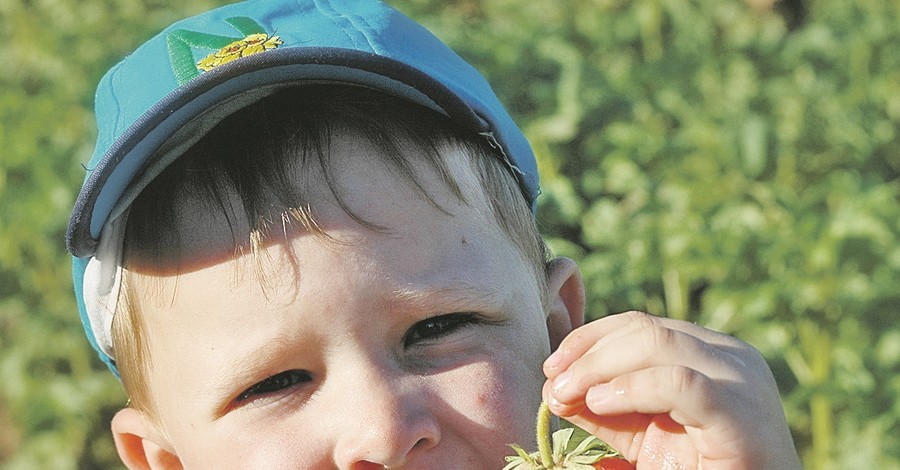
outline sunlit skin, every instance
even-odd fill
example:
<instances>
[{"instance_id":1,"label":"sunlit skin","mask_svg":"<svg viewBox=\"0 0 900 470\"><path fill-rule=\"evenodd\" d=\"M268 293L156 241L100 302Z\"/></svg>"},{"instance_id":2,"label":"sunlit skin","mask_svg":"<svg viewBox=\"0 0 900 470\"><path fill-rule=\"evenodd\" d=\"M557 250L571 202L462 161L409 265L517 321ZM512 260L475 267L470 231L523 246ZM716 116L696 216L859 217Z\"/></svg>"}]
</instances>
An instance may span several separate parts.
<instances>
[{"instance_id":1,"label":"sunlit skin","mask_svg":"<svg viewBox=\"0 0 900 470\"><path fill-rule=\"evenodd\" d=\"M333 241L293 229L261 250L267 284L259 282L250 256L181 267L180 273L142 273L136 266L135 291L147 293L139 300L150 336L152 394L161 432L152 438L161 443L157 463L190 468L347 469L394 467L426 469L498 469L512 442L533 443L533 416L541 398L541 364L550 352L551 336L533 270L482 206L475 191L469 191L472 205L464 205L430 174L424 178L442 212L365 153L374 151L356 139L337 139L335 147L346 202L357 214L388 229L380 232L362 226L339 209L316 175L307 179L317 222ZM564 260L552 263L551 284L579 283L573 263ZM186 208L181 220L193 220L199 228L217 225L208 214ZM569 325L583 316L580 310L557 309L552 325ZM453 169L467 180L465 162ZM556 326L557 343L569 329Z\"/></svg>"}]
</instances>

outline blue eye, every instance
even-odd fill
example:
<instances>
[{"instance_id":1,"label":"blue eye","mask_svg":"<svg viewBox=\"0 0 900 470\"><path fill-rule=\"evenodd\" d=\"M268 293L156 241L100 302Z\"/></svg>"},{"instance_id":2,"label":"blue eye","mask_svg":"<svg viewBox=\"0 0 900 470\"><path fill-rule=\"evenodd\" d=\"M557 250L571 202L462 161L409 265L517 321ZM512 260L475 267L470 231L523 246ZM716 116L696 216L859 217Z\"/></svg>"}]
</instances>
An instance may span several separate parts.
<instances>
[{"instance_id":1,"label":"blue eye","mask_svg":"<svg viewBox=\"0 0 900 470\"><path fill-rule=\"evenodd\" d=\"M283 391L299 384L310 382L312 378L311 374L307 371L301 370L288 370L269 377L253 385L239 395L234 401L238 404L242 404L255 398Z\"/></svg>"},{"instance_id":2,"label":"blue eye","mask_svg":"<svg viewBox=\"0 0 900 470\"><path fill-rule=\"evenodd\" d=\"M469 326L479 323L480 321L479 317L473 313L452 313L432 317L418 322L411 327L404 337L404 346L409 347L421 342L437 339Z\"/></svg>"}]
</instances>

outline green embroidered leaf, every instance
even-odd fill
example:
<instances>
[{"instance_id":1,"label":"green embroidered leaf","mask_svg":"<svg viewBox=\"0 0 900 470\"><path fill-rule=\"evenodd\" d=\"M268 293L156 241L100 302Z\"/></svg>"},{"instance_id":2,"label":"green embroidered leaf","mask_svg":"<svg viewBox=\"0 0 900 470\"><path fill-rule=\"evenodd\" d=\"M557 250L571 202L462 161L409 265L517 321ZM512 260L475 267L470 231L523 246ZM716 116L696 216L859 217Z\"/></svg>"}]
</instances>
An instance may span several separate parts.
<instances>
[{"instance_id":1,"label":"green embroidered leaf","mask_svg":"<svg viewBox=\"0 0 900 470\"><path fill-rule=\"evenodd\" d=\"M200 48L214 51L224 47L239 39L187 30L174 30L167 35L166 39L169 58L175 77L179 84L184 84L200 75L201 71L197 67L193 55L192 48Z\"/></svg>"},{"instance_id":2,"label":"green embroidered leaf","mask_svg":"<svg viewBox=\"0 0 900 470\"><path fill-rule=\"evenodd\" d=\"M175 38L184 42L192 47L216 50L220 49L241 38L223 36L187 30L176 30L169 33L168 40Z\"/></svg>"},{"instance_id":3,"label":"green embroidered leaf","mask_svg":"<svg viewBox=\"0 0 900 470\"><path fill-rule=\"evenodd\" d=\"M191 48L186 42L171 34L166 37L169 57L175 78L179 84L183 84L198 76L200 73L195 64L193 58Z\"/></svg>"},{"instance_id":4,"label":"green embroidered leaf","mask_svg":"<svg viewBox=\"0 0 900 470\"><path fill-rule=\"evenodd\" d=\"M225 20L225 21L246 37L252 34L259 34L266 33L264 29L254 20L248 17L232 17Z\"/></svg>"}]
</instances>

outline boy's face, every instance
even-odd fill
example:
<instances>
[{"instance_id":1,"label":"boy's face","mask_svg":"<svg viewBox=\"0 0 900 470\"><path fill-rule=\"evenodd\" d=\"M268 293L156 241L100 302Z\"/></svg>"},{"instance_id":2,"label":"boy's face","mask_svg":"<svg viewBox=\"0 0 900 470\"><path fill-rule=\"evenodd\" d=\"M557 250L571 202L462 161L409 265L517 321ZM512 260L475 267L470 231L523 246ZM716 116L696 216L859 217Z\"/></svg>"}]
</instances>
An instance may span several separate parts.
<instances>
[{"instance_id":1,"label":"boy's face","mask_svg":"<svg viewBox=\"0 0 900 470\"><path fill-rule=\"evenodd\" d=\"M287 227L288 238L277 235L258 255L215 259L180 268L180 273L141 272L137 266L131 278L146 325L150 356L149 391L159 418L159 432L148 426L141 432L124 416L113 429L152 440L188 468L360 469L381 467L499 469L512 441L527 445L533 442L533 420L544 380L539 366L550 350L550 337L566 334L567 327L549 333L534 272L504 232L493 221L479 192L465 188L475 183L464 157L453 169L472 205L461 204L432 173L422 170L424 185L447 213L435 207L371 155L374 150L360 138L338 136L331 149L345 201L356 214L385 228L382 232L361 226L337 206L321 179L313 174L304 184L319 225L334 241ZM203 209L188 208L179 216L203 226L215 226ZM565 313L577 322L581 312Z\"/></svg>"}]
</instances>

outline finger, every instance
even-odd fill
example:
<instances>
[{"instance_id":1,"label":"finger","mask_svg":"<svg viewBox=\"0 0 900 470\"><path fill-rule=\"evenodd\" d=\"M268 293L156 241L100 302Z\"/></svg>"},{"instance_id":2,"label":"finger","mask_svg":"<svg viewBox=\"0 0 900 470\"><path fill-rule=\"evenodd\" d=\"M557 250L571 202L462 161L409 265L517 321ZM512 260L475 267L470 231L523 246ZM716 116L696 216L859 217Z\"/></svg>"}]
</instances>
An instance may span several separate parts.
<instances>
[{"instance_id":1,"label":"finger","mask_svg":"<svg viewBox=\"0 0 900 470\"><path fill-rule=\"evenodd\" d=\"M570 364L566 371L553 379L551 395L559 404L576 404L583 401L583 397L589 388L597 384L605 383L620 375L647 368L661 366L689 365L716 380L737 381L747 369L747 363L738 354L706 343L689 334L662 326L638 330L594 346L586 353Z\"/></svg>"},{"instance_id":2,"label":"finger","mask_svg":"<svg viewBox=\"0 0 900 470\"><path fill-rule=\"evenodd\" d=\"M749 348L747 344L739 340L692 323L654 316L643 312L631 311L605 317L589 323L575 330L565 338L557 349L544 363L544 372L547 377L552 379L564 371L576 360L585 354L634 332L647 329L665 328L682 332L710 344L729 347L734 349Z\"/></svg>"},{"instance_id":3,"label":"finger","mask_svg":"<svg viewBox=\"0 0 900 470\"><path fill-rule=\"evenodd\" d=\"M549 406L554 414L561 417L567 417L574 416L582 412L585 408L584 401L575 401L567 403L562 403L553 396L551 387L553 383L549 380L545 382L542 392L542 398Z\"/></svg>"},{"instance_id":4,"label":"finger","mask_svg":"<svg viewBox=\"0 0 900 470\"><path fill-rule=\"evenodd\" d=\"M728 420L723 418L732 414L732 410L741 410L739 400L729 390L695 369L682 366L662 366L638 371L617 377L609 382L591 387L585 395L584 406L594 414L599 416L622 415L635 413L646 414L668 414L674 421L683 426L701 429L706 429Z\"/></svg>"},{"instance_id":5,"label":"finger","mask_svg":"<svg viewBox=\"0 0 900 470\"><path fill-rule=\"evenodd\" d=\"M573 361L587 352L602 336L605 331L599 319L580 327L574 330L565 337L557 348L543 363L543 371L546 377L552 379L568 368Z\"/></svg>"},{"instance_id":6,"label":"finger","mask_svg":"<svg viewBox=\"0 0 900 470\"><path fill-rule=\"evenodd\" d=\"M757 420L756 416L744 414L756 407L748 405L728 388L692 368L680 366L667 366L643 370L621 376L607 383L592 387L586 395L582 414L590 414L600 418L594 421L602 423L605 417L644 415L649 416L667 416L674 423L681 427L698 454L708 459L725 460L754 453L748 447L747 435L757 434L760 430L749 424ZM740 468L761 468L741 465ZM676 435L680 432L676 429L671 429Z\"/></svg>"},{"instance_id":7,"label":"finger","mask_svg":"<svg viewBox=\"0 0 900 470\"><path fill-rule=\"evenodd\" d=\"M597 416L582 404L577 407L566 407L562 413L553 412L558 416L567 420L572 424L579 427L608 444L614 449L620 452L630 460L634 461L640 451L643 438L649 423L661 417L652 415L635 414L608 416Z\"/></svg>"}]
</instances>

